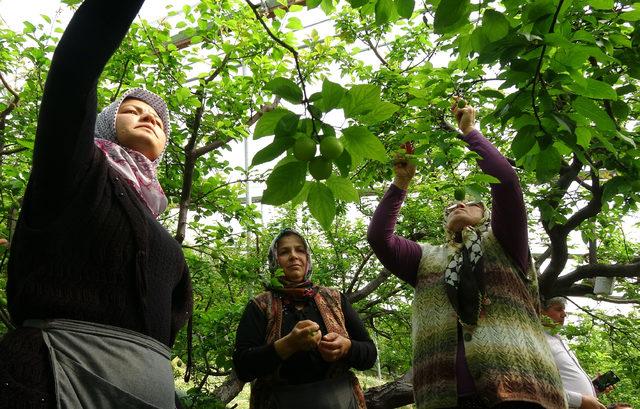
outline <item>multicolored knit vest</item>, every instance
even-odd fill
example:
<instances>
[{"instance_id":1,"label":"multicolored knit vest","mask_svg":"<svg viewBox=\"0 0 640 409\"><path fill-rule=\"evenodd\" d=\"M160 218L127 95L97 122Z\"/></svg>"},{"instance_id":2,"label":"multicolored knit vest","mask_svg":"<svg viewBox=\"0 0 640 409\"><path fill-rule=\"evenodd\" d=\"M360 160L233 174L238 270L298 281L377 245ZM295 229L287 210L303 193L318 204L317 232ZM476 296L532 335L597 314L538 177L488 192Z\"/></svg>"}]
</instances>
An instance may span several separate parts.
<instances>
[{"instance_id":1,"label":"multicolored knit vest","mask_svg":"<svg viewBox=\"0 0 640 409\"><path fill-rule=\"evenodd\" d=\"M524 401L537 403L548 409L567 408L560 378L540 324L537 278L533 265L526 274L519 274L518 269L490 231L483 234L482 239L486 293L477 326L463 326L463 339L468 366L479 396L483 403L489 407L505 401ZM447 245L437 246L425 244L418 272L413 305L413 381L415 398L418 409L455 407L457 403L456 364L458 318L445 292L443 273L454 250Z\"/></svg>"},{"instance_id":2,"label":"multicolored knit vest","mask_svg":"<svg viewBox=\"0 0 640 409\"><path fill-rule=\"evenodd\" d=\"M342 308L340 291L324 287L318 287L314 300L328 332L334 332L345 337L349 337L345 324L345 320ZM282 337L282 324L283 308L282 299L268 290L256 296L253 300L266 316L267 320L267 344L274 342ZM281 385L285 382L275 374L267 377L257 379L251 383L250 409L272 409L271 392L275 386ZM366 409L366 405L363 392L355 375L344 363L336 362L331 367L326 378L332 378L344 375L345 373L349 375L359 409Z\"/></svg>"}]
</instances>

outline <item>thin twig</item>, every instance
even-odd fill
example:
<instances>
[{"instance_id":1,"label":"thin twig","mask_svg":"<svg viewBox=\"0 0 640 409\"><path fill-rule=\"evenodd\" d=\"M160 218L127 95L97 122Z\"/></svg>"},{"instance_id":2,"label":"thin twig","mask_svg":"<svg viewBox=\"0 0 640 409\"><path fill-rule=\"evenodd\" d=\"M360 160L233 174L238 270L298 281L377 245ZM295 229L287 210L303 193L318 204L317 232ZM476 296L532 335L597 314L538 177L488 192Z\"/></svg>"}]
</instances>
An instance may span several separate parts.
<instances>
[{"instance_id":1,"label":"thin twig","mask_svg":"<svg viewBox=\"0 0 640 409\"><path fill-rule=\"evenodd\" d=\"M579 305L569 298L566 299L579 309L594 319L602 322L610 328L611 330L620 332L621 334L625 335L628 341L635 346L636 349L640 351L640 346L635 342L630 334L626 331L622 329L611 323L605 319L595 314L590 311Z\"/></svg>"},{"instance_id":2,"label":"thin twig","mask_svg":"<svg viewBox=\"0 0 640 409\"><path fill-rule=\"evenodd\" d=\"M24 147L20 147L18 148L11 149L7 150L4 150L0 151L0 156L9 155L21 152L26 150L29 148Z\"/></svg>"},{"instance_id":3,"label":"thin twig","mask_svg":"<svg viewBox=\"0 0 640 409\"><path fill-rule=\"evenodd\" d=\"M541 52L533 79L531 99L535 117L541 130L543 131L545 135L549 135L542 124L539 114L538 109L536 102L536 87L538 80L540 76L540 72L546 50L547 45L545 43L542 48ZM548 33L553 33L561 7L562 7L564 0L560 0L552 20L551 26Z\"/></svg>"},{"instance_id":4,"label":"thin twig","mask_svg":"<svg viewBox=\"0 0 640 409\"><path fill-rule=\"evenodd\" d=\"M245 0L253 12L256 18L263 27L269 36L277 43L289 51L292 55L294 59L301 86L303 92L304 100L303 102L308 111L308 101L304 77L301 70L299 60L299 55L297 51L291 46L273 34L273 33L266 24L263 19L258 12L258 6L252 4L249 0ZM309 110L309 114L313 117L310 112Z\"/></svg>"},{"instance_id":5,"label":"thin twig","mask_svg":"<svg viewBox=\"0 0 640 409\"><path fill-rule=\"evenodd\" d=\"M5 88L15 97L13 98L18 98L19 100L19 95L8 83L1 72L0 73L0 80Z\"/></svg>"}]
</instances>

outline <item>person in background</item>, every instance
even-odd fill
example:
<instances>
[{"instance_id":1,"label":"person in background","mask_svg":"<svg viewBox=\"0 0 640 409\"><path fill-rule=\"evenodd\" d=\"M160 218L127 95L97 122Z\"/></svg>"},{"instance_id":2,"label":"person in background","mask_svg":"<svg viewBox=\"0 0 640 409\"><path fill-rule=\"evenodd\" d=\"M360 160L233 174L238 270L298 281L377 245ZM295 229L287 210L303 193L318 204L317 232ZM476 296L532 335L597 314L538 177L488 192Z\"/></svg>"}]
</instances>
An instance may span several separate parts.
<instances>
[{"instance_id":1,"label":"person in background","mask_svg":"<svg viewBox=\"0 0 640 409\"><path fill-rule=\"evenodd\" d=\"M189 273L180 245L156 219L165 210L167 200L157 178L156 169L166 144L170 129L168 109L161 97L142 89L133 89L123 93L97 116L97 84L104 67L121 42L144 0L85 0L76 11L54 52L40 107L31 172L16 229L11 241L7 288L8 307L14 327L0 341L0 408L41 409L66 408L144 408L173 409L177 406L170 350L181 327L191 321L192 291Z\"/></svg>"},{"instance_id":2,"label":"person in background","mask_svg":"<svg viewBox=\"0 0 640 409\"><path fill-rule=\"evenodd\" d=\"M563 339L557 334L552 334L551 330L563 325L566 317L565 307L566 305L566 299L562 297L554 297L543 302L543 315L549 318L551 322L545 322L545 326L549 328L545 333L547 341L550 347L557 367L560 373L570 408L591 409L605 409L604 405L600 403L597 397L597 392L593 384L591 379L582 368L575 355L571 351ZM612 389L609 388L602 393L607 393Z\"/></svg>"},{"instance_id":3,"label":"person in background","mask_svg":"<svg viewBox=\"0 0 640 409\"><path fill-rule=\"evenodd\" d=\"M244 382L252 381L250 403L251 409L300 409L362 409L366 407L363 394L357 379L350 368L361 370L370 369L376 361L377 351L357 313L343 294L333 289L315 285L311 279L313 271L309 245L301 234L291 229L284 229L273 240L268 253L269 269L273 275L280 269L283 273L278 278L280 285L271 287L251 300L246 307L237 329L235 349L233 356L234 366L239 378Z\"/></svg>"},{"instance_id":4,"label":"person in background","mask_svg":"<svg viewBox=\"0 0 640 409\"><path fill-rule=\"evenodd\" d=\"M396 235L394 231L399 211L416 169L415 165L403 158L396 159L394 180L375 211L368 229L368 241L382 264L398 277L415 288L413 307L413 385L417 409L444 408L538 408L557 409L566 407L560 379L544 337L540 321L537 282L528 247L526 210L517 175L506 159L475 127L475 109L469 106L458 108L457 102L452 108L464 141L480 156L479 165L483 171L500 181L491 185L492 211L479 201L459 201L445 209L445 229L448 241L442 245L420 244Z\"/></svg>"}]
</instances>

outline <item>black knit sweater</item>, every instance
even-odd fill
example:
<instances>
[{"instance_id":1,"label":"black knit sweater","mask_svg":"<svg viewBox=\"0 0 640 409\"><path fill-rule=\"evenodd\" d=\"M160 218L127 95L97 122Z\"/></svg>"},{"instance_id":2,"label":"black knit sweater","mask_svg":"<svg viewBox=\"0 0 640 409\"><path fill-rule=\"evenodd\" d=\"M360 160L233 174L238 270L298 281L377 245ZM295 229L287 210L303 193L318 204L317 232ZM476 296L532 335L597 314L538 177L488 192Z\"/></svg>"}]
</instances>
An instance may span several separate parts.
<instances>
[{"instance_id":1,"label":"black knit sweater","mask_svg":"<svg viewBox=\"0 0 640 409\"><path fill-rule=\"evenodd\" d=\"M17 329L0 340L0 408L54 408L52 399L53 385L48 355L39 330L19 327L25 319L45 319L64 318L94 322L126 328L148 335L169 346L173 344L178 331L188 319L192 309L191 285L188 271L180 246L154 218L132 189L108 164L103 154L93 143L97 107L96 84L105 64L119 45L144 0L86 0L73 17L54 54L40 109L32 169L19 220L11 245L7 290L10 314Z\"/></svg>"}]
</instances>

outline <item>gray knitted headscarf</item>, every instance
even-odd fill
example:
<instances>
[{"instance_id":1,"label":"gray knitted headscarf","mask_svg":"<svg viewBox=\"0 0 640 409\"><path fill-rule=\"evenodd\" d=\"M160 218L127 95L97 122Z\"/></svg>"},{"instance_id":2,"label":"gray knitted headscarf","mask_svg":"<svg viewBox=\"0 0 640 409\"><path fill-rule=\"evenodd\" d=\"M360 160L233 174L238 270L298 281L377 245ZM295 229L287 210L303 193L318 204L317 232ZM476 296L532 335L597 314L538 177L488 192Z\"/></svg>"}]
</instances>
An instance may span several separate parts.
<instances>
[{"instance_id":1,"label":"gray knitted headscarf","mask_svg":"<svg viewBox=\"0 0 640 409\"><path fill-rule=\"evenodd\" d=\"M128 98L133 98L141 100L151 106L156 112L162 121L164 130L166 136L165 149L169 139L170 127L168 109L166 104L162 98L155 94L147 90L140 88L134 88L125 92L115 101L101 111L96 118L95 131L95 138L109 140L117 143L116 128L116 117L121 104ZM163 155L153 161L157 163Z\"/></svg>"},{"instance_id":2,"label":"gray knitted headscarf","mask_svg":"<svg viewBox=\"0 0 640 409\"><path fill-rule=\"evenodd\" d=\"M136 88L127 91L119 98L101 111L96 118L94 143L105 155L110 166L117 171L136 192L142 201L156 217L166 209L168 201L157 179L157 167L162 157L162 154L152 162L146 156L136 150L130 149L119 144L116 132L116 120L118 111L123 101L129 98L138 99L146 103L154 109L162 121L166 137L165 148L169 138L170 125L167 105L160 97L149 91L140 88Z\"/></svg>"}]
</instances>

